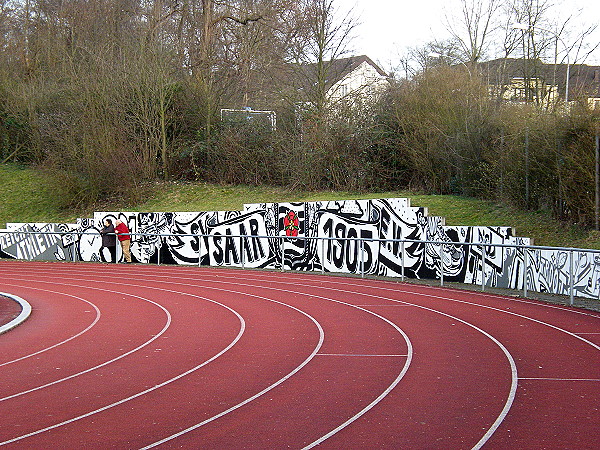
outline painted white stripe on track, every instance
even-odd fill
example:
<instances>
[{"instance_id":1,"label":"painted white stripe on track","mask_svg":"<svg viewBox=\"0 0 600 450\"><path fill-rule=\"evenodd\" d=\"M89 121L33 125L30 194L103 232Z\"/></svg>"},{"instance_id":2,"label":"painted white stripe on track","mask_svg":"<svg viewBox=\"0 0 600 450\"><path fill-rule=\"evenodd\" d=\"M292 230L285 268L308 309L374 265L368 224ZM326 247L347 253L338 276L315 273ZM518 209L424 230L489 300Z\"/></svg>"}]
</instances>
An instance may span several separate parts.
<instances>
[{"instance_id":1,"label":"painted white stripe on track","mask_svg":"<svg viewBox=\"0 0 600 450\"><path fill-rule=\"evenodd\" d=\"M139 299L148 302L157 306L165 312L167 320L161 331L145 342L137 347L112 359L100 364L79 372L43 385L8 396L0 398L0 402L17 397L46 388L91 372L115 362L138 351L152 343L164 334L168 329L172 321L171 315L167 309L155 302L144 297L117 291L106 289L62 283L61 286L80 287L127 296ZM39 288L31 288L46 292L59 293L54 291L46 290ZM54 282L38 281L41 283L47 283L58 284ZM33 355L41 353L42 352L38 352ZM98 318L101 316L98 313ZM72 296L68 294L62 294L66 295ZM80 336L83 332L78 334ZM71 297L80 298L75 296ZM56 347L54 346L47 349ZM94 324L98 321L96 320ZM68 341L63 341L63 343Z\"/></svg>"},{"instance_id":2,"label":"painted white stripe on track","mask_svg":"<svg viewBox=\"0 0 600 450\"><path fill-rule=\"evenodd\" d=\"M376 286L377 289L399 292L406 294L425 297L431 297L443 300L452 301L497 311L502 313L509 314L539 323L550 327L580 339L598 349L599 347L583 338L579 338L576 334L539 320L509 311L484 305L441 296L403 290L391 289L380 286ZM550 305L523 300L502 297L495 295L486 294L473 292L469 294L484 296L488 298L493 298L524 303L539 307L552 308L571 313L575 313L598 318L596 315ZM319 286L308 285L303 285L311 288L318 287L324 288L323 283L332 284L341 284L343 283L320 279L318 280ZM345 282L344 287L352 286L359 287L365 287L365 285ZM344 291L339 289L327 288L343 292L348 292L353 294L368 295L363 293L351 291ZM284 283L280 280L273 280L269 276L269 282ZM268 278L259 276L254 280L261 283L261 279ZM215 277L221 277L227 279L232 277L219 275ZM431 287L430 288L438 291L443 288ZM295 283L292 280L284 284ZM213 280L201 280L204 281L211 281L216 282ZM198 283L198 279L192 279ZM264 284L258 287L264 287ZM394 299L387 300L398 301Z\"/></svg>"},{"instance_id":3,"label":"painted white stripe on track","mask_svg":"<svg viewBox=\"0 0 600 450\"><path fill-rule=\"evenodd\" d=\"M361 287L370 287L374 289L423 297L454 302L491 310L515 316L549 327L561 332L565 333L590 345L600 351L600 346L577 335L585 333L575 333L540 320L510 311L494 307L452 298L401 289L393 289L382 286L367 286L364 284L350 283L352 282L343 283L331 280L319 281L319 287L326 289L332 289L340 292L355 293L355 291L347 291L342 289L330 288L322 285L324 284ZM559 307L542 303L536 303L508 297L502 297L495 295L486 295L479 292L473 293L487 298L493 298L501 300L518 301L533 306L558 309L562 311L584 315L595 318L600 319L599 315ZM425 288L435 290L450 291L440 287L422 286ZM279 283L282 281L270 279L270 282ZM458 291L458 292L470 294L472 291ZM312 287L312 285L298 285L301 286ZM266 277L258 277L257 282L261 279ZM395 302L399 300L388 299ZM350 277L349 281L355 280ZM363 294L370 296L370 294ZM378 298L378 296L372 296Z\"/></svg>"},{"instance_id":4,"label":"painted white stripe on track","mask_svg":"<svg viewBox=\"0 0 600 450\"><path fill-rule=\"evenodd\" d=\"M483 436L472 448L479 449L485 444L504 420L514 401L516 393L518 378L516 364L511 354L502 343L485 331L468 322L438 310L411 303L377 295L332 288L323 286L321 280L319 286L301 284L294 280L287 282L271 279L270 283L281 284L291 284L298 286L333 290L333 291L392 301L412 306L442 315L458 321L476 330L488 338L498 346L505 355L509 363L511 374L511 386L504 407L494 422ZM387 390L373 402L357 414L324 436L303 448L309 449L323 442L359 418L381 401L398 383L405 373L412 358L412 346L410 346L408 359L405 368L391 388ZM239 277L220 276L220 278L232 279L236 281L236 286L257 287L265 289L308 295L298 291L285 290L263 285L250 285L238 282ZM407 336L394 324L386 318L364 308L338 300L328 299L334 302L357 308L381 318L399 330L405 337L406 341L410 344ZM196 282L227 283L231 285L232 281L206 280L201 280L195 279ZM310 297L326 299L327 298L311 294ZM155 275L154 279L161 276ZM173 280L172 275L168 279Z\"/></svg>"},{"instance_id":5,"label":"painted white stripe on track","mask_svg":"<svg viewBox=\"0 0 600 450\"><path fill-rule=\"evenodd\" d=\"M520 377L519 380L528 380L549 381L577 381L596 382L600 382L600 379L579 379L557 378L549 378L527 377Z\"/></svg>"},{"instance_id":6,"label":"painted white stripe on track","mask_svg":"<svg viewBox=\"0 0 600 450\"><path fill-rule=\"evenodd\" d=\"M303 362L301 366L280 380L254 396L213 417L209 418L202 422L152 444L143 449L151 448L181 436L217 419L237 409L264 394L285 381L316 356L324 338L324 334L322 329L316 320L304 312L284 303L244 292L238 292L220 288L210 287L206 287L214 290L226 292L233 292L270 301L281 304L290 308L295 309L311 318L318 325L321 335L319 345L309 357ZM408 337L398 326L387 319L369 310L344 302L320 296L311 295L311 297L346 305L363 311L381 319L389 324L398 331L403 337L408 347L409 352L402 370L398 376L387 389L373 401L357 414L318 441L321 442L338 432L356 420L367 412L388 395L404 376L410 365L412 358L412 345ZM165 281L159 280L159 282L190 287L202 287L197 284L193 285L173 282L173 277L152 276L151 282L157 282L156 278L168 278ZM223 284L232 284L239 286L253 287L254 286L244 284L221 281L216 281L216 283ZM288 293L297 293L299 292L275 288L266 288L268 289ZM111 279L105 282L118 285L126 283L116 283ZM103 278L103 275L96 275L97 278ZM201 281L196 279L190 279L193 281ZM210 282L214 280L200 280ZM133 285L126 284L128 287Z\"/></svg>"},{"instance_id":7,"label":"painted white stripe on track","mask_svg":"<svg viewBox=\"0 0 600 450\"><path fill-rule=\"evenodd\" d=\"M408 354L392 354L388 355L382 354L332 354L320 353L316 356L324 356L345 357L393 357L391 358L398 357L408 357Z\"/></svg>"},{"instance_id":8,"label":"painted white stripe on track","mask_svg":"<svg viewBox=\"0 0 600 450\"><path fill-rule=\"evenodd\" d=\"M0 443L0 445L4 445L12 443L40 434L94 415L144 395L167 385L186 376L213 361L233 347L239 341L245 330L245 320L234 310L213 300L207 299L213 303L218 304L229 310L237 316L240 323L240 329L237 335L230 344L214 356L189 370L159 384L133 395L90 412L83 414L62 422L44 428ZM203 298L195 295L182 293L183 294L198 298ZM159 289L158 290L170 292L169 290ZM144 286L134 286L137 287L146 287Z\"/></svg>"},{"instance_id":9,"label":"painted white stripe on track","mask_svg":"<svg viewBox=\"0 0 600 450\"><path fill-rule=\"evenodd\" d=\"M79 337L94 327L99 320L101 316L100 310L92 302L77 296L69 294L66 294L50 290L46 290L34 287L26 286L26 288L45 292L49 292L60 295L71 297L89 304L96 311L96 315L92 323L87 327L78 333L62 341L38 351L0 364L0 367L15 363L40 354L58 347ZM22 287L24 286L14 284L10 284L3 282L3 286Z\"/></svg>"}]
</instances>

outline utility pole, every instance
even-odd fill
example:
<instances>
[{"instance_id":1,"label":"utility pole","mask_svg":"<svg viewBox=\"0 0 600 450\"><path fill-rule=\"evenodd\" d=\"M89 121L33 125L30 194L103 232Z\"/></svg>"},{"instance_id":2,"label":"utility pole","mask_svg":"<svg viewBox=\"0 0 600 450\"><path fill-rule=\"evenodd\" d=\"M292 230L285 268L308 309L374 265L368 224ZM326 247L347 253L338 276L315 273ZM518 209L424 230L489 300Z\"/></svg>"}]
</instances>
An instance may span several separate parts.
<instances>
[{"instance_id":1,"label":"utility pole","mask_svg":"<svg viewBox=\"0 0 600 450\"><path fill-rule=\"evenodd\" d=\"M596 133L596 180L595 178L596 184L596 205L595 209L596 221L596 231L600 231L600 133Z\"/></svg>"},{"instance_id":2,"label":"utility pole","mask_svg":"<svg viewBox=\"0 0 600 450\"><path fill-rule=\"evenodd\" d=\"M525 197L526 209L529 209L530 191L529 168L529 128L527 127L525 131Z\"/></svg>"}]
</instances>

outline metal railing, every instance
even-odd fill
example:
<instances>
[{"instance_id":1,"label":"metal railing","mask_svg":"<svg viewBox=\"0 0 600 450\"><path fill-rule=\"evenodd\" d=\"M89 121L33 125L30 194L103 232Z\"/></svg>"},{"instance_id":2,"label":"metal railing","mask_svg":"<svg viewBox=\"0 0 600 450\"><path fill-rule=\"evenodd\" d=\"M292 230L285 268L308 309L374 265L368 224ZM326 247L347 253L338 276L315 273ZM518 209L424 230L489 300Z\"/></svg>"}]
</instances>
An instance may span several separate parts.
<instances>
[{"instance_id":1,"label":"metal railing","mask_svg":"<svg viewBox=\"0 0 600 450\"><path fill-rule=\"evenodd\" d=\"M316 236L318 237L276 235L277 236L259 235L160 233L145 233L131 232L123 235L131 235L133 244L139 238L152 238L147 245L156 246L157 264L162 264L160 255L163 244L168 247L167 238L189 238L196 239L198 243L198 265L201 265L202 240L217 239L239 239L239 263L219 264L237 267L246 268L245 253L248 240L265 240L279 243L280 255L275 254L269 255L267 259L273 259L282 272L286 270L286 242L302 241L307 242L313 241L322 242L320 255L318 255L322 273L326 272L325 241L353 243L355 255L360 254L359 270L346 272L358 274L364 277L367 273L365 266L365 246L370 243L385 244L398 244L400 248L399 261L401 265L400 279L404 282L406 278L406 244L413 244L438 246L439 269L438 274L441 286L445 285L444 246L465 247L479 247L481 254L481 267L476 268L481 272L481 291L485 291L486 283L487 256L490 249L501 248L512 249L523 254L522 284L523 296L527 298L531 279L528 279L531 253L544 250L557 252L569 253L568 265L569 291L570 305L574 303L574 286L575 282L574 253L590 253L600 260L600 250L509 244L443 241L435 240L389 239L358 237L346 238ZM82 238L86 236L100 237L98 231L48 231L0 230L0 251L13 245L30 245L34 247L47 244L51 241L39 242L34 239L23 239L23 236L29 237L42 236L56 238L51 245L56 245L59 240L78 247L71 252L71 261L76 262L84 260L78 257ZM270 253L276 248L268 245L267 249ZM341 271L327 270L327 272L345 272ZM36 257L23 259L40 259Z\"/></svg>"}]
</instances>

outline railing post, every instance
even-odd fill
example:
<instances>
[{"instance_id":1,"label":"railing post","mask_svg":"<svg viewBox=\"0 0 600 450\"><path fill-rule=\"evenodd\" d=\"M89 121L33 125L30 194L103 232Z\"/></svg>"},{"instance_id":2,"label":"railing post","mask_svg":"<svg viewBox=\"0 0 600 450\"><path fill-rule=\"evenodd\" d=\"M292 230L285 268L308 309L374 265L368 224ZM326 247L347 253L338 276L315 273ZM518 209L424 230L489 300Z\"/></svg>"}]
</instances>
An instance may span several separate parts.
<instances>
[{"instance_id":1,"label":"railing post","mask_svg":"<svg viewBox=\"0 0 600 450\"><path fill-rule=\"evenodd\" d=\"M524 272L523 281L524 297L527 298L528 292L528 285L527 287L528 279L528 248L524 246Z\"/></svg>"},{"instance_id":2,"label":"railing post","mask_svg":"<svg viewBox=\"0 0 600 450\"><path fill-rule=\"evenodd\" d=\"M242 269L245 269L244 256L244 246L245 242L244 240L244 236L240 236L240 250L241 254L240 257L241 261L241 265Z\"/></svg>"},{"instance_id":3,"label":"railing post","mask_svg":"<svg viewBox=\"0 0 600 450\"><path fill-rule=\"evenodd\" d=\"M162 241L160 234L157 235L158 239L158 250L157 265L160 265L161 263L161 259Z\"/></svg>"},{"instance_id":4,"label":"railing post","mask_svg":"<svg viewBox=\"0 0 600 450\"><path fill-rule=\"evenodd\" d=\"M574 302L574 266L574 254L573 250L570 250L569 272L570 288L570 305L573 306Z\"/></svg>"},{"instance_id":5,"label":"railing post","mask_svg":"<svg viewBox=\"0 0 600 450\"><path fill-rule=\"evenodd\" d=\"M361 237L360 241L360 245L361 261L361 278L364 278L364 241Z\"/></svg>"},{"instance_id":6,"label":"railing post","mask_svg":"<svg viewBox=\"0 0 600 450\"><path fill-rule=\"evenodd\" d=\"M198 249L197 254L198 252L198 267L202 266L201 265L201 244L202 240L200 236L201 235L196 235L198 240Z\"/></svg>"},{"instance_id":7,"label":"railing post","mask_svg":"<svg viewBox=\"0 0 600 450\"><path fill-rule=\"evenodd\" d=\"M482 281L481 288L482 292L485 291L485 277L486 259L486 255L485 244L482 243L481 248L482 246L482 262L481 266L482 274Z\"/></svg>"},{"instance_id":8,"label":"railing post","mask_svg":"<svg viewBox=\"0 0 600 450\"><path fill-rule=\"evenodd\" d=\"M321 262L321 273L324 274L324 266L325 258L324 260L325 252L325 245L326 241L324 237L322 238L321 239L322 243Z\"/></svg>"},{"instance_id":9,"label":"railing post","mask_svg":"<svg viewBox=\"0 0 600 450\"><path fill-rule=\"evenodd\" d=\"M281 250L282 248L281 257L281 272L284 272L285 270L285 237L282 236L282 241Z\"/></svg>"},{"instance_id":10,"label":"railing post","mask_svg":"<svg viewBox=\"0 0 600 450\"><path fill-rule=\"evenodd\" d=\"M405 280L405 242L404 239L401 243L401 279L403 283Z\"/></svg>"},{"instance_id":11,"label":"railing post","mask_svg":"<svg viewBox=\"0 0 600 450\"><path fill-rule=\"evenodd\" d=\"M443 248L442 241L439 242L440 246L439 254L440 260L440 286L444 287L444 272L443 253Z\"/></svg>"}]
</instances>

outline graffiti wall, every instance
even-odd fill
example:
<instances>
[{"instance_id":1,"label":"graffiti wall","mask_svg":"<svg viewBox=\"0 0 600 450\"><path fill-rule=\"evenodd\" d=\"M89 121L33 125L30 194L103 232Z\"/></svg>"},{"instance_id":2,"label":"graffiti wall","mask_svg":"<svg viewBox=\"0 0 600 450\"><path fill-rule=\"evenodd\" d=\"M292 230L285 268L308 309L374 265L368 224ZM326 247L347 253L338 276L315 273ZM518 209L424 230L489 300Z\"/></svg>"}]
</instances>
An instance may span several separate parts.
<instances>
[{"instance_id":1,"label":"graffiti wall","mask_svg":"<svg viewBox=\"0 0 600 450\"><path fill-rule=\"evenodd\" d=\"M240 211L182 212L96 212L93 218L79 220L74 224L54 224L44 223L8 224L6 230L0 230L0 257L33 260L83 261L106 262L110 257L101 245L100 229L105 218L123 220L132 232L131 252L136 263L150 263L222 266L350 273L363 273L377 276L440 279L488 286L523 289L525 281L529 290L569 295L571 285L569 273L573 270L575 295L597 298L600 291L600 257L592 252L522 249L531 244L530 239L513 236L511 227L446 226L442 217L428 216L426 208L411 206L408 199L388 199L248 204ZM119 247L116 259L123 260Z\"/></svg>"}]
</instances>

